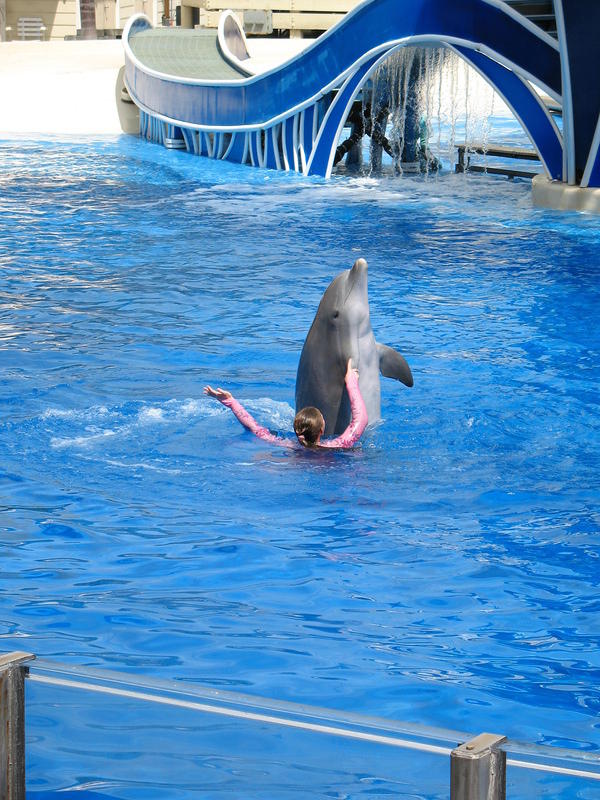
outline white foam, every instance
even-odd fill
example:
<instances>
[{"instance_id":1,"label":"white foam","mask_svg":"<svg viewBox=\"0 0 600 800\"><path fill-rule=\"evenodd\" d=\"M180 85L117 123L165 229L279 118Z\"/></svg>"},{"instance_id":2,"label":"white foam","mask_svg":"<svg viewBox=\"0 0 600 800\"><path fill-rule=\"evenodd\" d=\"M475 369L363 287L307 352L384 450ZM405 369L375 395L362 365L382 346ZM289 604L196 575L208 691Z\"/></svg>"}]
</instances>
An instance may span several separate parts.
<instances>
[{"instance_id":1,"label":"white foam","mask_svg":"<svg viewBox=\"0 0 600 800\"><path fill-rule=\"evenodd\" d=\"M154 407L147 407L140 410L138 414L138 422L143 425L156 423L164 421L164 413L163 409Z\"/></svg>"},{"instance_id":2,"label":"white foam","mask_svg":"<svg viewBox=\"0 0 600 800\"><path fill-rule=\"evenodd\" d=\"M94 406L87 409L71 409L49 408L42 413L41 418L49 421L54 420L62 422L63 426L84 428L84 433L68 436L53 436L50 441L50 446L55 449L88 449L109 439L119 436L130 436L134 431L171 423L185 423L194 418L209 418L230 413L218 403L208 398L196 399L188 397L184 400L171 399L160 405L142 405L133 416L118 407ZM293 413L287 404L277 404L265 399L262 403L254 401L257 414L269 424L269 418L275 427L289 426L289 416ZM113 424L103 431L97 423L109 421ZM154 467L141 464L136 464L141 468L154 469Z\"/></svg>"},{"instance_id":3,"label":"white foam","mask_svg":"<svg viewBox=\"0 0 600 800\"><path fill-rule=\"evenodd\" d=\"M141 469L151 471L176 475L181 474L181 470L157 466L157 465L141 462L128 463L121 461L112 459L108 459L104 462L109 465L131 470L137 470Z\"/></svg>"},{"instance_id":4,"label":"white foam","mask_svg":"<svg viewBox=\"0 0 600 800\"><path fill-rule=\"evenodd\" d=\"M189 399L184 401L181 407L181 413L185 416L194 416L198 414L206 404L197 400Z\"/></svg>"},{"instance_id":5,"label":"white foam","mask_svg":"<svg viewBox=\"0 0 600 800\"><path fill-rule=\"evenodd\" d=\"M57 438L52 438L50 442L51 447L55 449L64 449L69 447L82 448L86 448L90 446L94 443L107 438L116 436L119 431L110 430L106 430L88 436L84 436Z\"/></svg>"},{"instance_id":6,"label":"white foam","mask_svg":"<svg viewBox=\"0 0 600 800\"><path fill-rule=\"evenodd\" d=\"M171 399L165 403L165 411L168 418L177 421L182 421L194 417L212 417L217 416L226 410L219 403L210 398L206 397L201 399L187 398L183 400Z\"/></svg>"},{"instance_id":7,"label":"white foam","mask_svg":"<svg viewBox=\"0 0 600 800\"><path fill-rule=\"evenodd\" d=\"M69 409L49 408L44 411L41 416L42 419L58 418L61 419L76 419L87 420L110 416L111 412L104 406L94 406L87 409Z\"/></svg>"}]
</instances>

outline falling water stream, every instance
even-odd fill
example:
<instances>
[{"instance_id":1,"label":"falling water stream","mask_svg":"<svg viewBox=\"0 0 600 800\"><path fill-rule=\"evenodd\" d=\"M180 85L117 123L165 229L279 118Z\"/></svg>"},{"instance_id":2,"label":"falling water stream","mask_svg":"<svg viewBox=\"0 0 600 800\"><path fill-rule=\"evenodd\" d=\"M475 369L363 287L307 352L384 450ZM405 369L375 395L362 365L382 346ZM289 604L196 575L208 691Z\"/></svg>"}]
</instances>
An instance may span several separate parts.
<instances>
[{"instance_id":1,"label":"falling water stream","mask_svg":"<svg viewBox=\"0 0 600 800\"><path fill-rule=\"evenodd\" d=\"M402 47L395 51L379 65L363 88L361 98L363 119L367 120L367 132L379 130L385 137L384 145L377 133L363 139L360 157L348 158L346 166L353 162L368 174L391 170L397 174L420 172L427 174L438 171L441 166L453 163L457 144L476 146L485 151L495 135L493 129L495 116L512 117L511 112L495 90L457 53L447 47ZM340 138L346 139L347 131Z\"/></svg>"}]
</instances>

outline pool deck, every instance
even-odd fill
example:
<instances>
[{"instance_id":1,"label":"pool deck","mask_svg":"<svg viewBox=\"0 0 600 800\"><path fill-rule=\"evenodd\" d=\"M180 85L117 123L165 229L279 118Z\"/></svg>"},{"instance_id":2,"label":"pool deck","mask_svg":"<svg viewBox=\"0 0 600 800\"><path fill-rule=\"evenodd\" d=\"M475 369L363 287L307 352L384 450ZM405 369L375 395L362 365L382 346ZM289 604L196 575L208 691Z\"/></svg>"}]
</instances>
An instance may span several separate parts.
<instances>
[{"instance_id":1,"label":"pool deck","mask_svg":"<svg viewBox=\"0 0 600 800\"><path fill-rule=\"evenodd\" d=\"M237 80L247 77L249 73L230 63L222 56L218 46L215 30L204 29L155 28L141 31L131 38L129 43L135 57L147 67L158 72L185 78L208 80Z\"/></svg>"},{"instance_id":2,"label":"pool deck","mask_svg":"<svg viewBox=\"0 0 600 800\"><path fill-rule=\"evenodd\" d=\"M124 65L123 47L120 40L103 41L33 42L12 42L0 44L0 95L2 99L2 109L0 117L0 134L120 134L122 130L115 100L115 87L120 68Z\"/></svg>"},{"instance_id":3,"label":"pool deck","mask_svg":"<svg viewBox=\"0 0 600 800\"><path fill-rule=\"evenodd\" d=\"M100 40L96 41L9 42L0 44L0 135L105 135L137 132L136 111L130 104L118 103L120 88L117 83L124 60L123 43L119 40ZM312 41L308 39L285 40L250 38L248 44L252 71L260 72L271 68L298 53Z\"/></svg>"}]
</instances>

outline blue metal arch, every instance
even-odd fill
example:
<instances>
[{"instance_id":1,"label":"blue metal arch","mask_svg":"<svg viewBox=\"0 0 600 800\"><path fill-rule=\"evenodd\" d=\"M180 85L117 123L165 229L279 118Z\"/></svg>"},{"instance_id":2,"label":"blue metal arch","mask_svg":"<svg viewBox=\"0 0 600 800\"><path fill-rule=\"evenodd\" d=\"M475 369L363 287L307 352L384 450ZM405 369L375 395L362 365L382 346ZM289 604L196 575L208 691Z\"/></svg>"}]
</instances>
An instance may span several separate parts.
<instances>
[{"instance_id":1,"label":"blue metal arch","mask_svg":"<svg viewBox=\"0 0 600 800\"><path fill-rule=\"evenodd\" d=\"M549 177L559 181L562 175L563 159L562 137L541 99L524 80L497 62L479 52L462 47L453 47L455 51L475 68L499 93L509 105L536 148ZM307 169L308 173L330 177L335 151L342 127L355 97L369 75L390 53L385 53L382 57L372 59L361 66L346 82L338 93L325 118Z\"/></svg>"}]
</instances>

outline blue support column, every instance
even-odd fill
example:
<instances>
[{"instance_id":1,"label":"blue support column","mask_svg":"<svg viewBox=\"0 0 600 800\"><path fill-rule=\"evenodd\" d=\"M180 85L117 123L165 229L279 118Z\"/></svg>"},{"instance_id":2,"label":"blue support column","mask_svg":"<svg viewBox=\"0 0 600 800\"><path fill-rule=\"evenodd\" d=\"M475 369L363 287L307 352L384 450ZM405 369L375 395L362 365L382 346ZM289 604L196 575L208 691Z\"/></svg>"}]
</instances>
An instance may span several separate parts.
<instances>
[{"instance_id":1,"label":"blue support column","mask_svg":"<svg viewBox=\"0 0 600 800\"><path fill-rule=\"evenodd\" d=\"M562 178L569 184L581 184L589 158L600 113L600 83L598 63L598 37L600 30L600 2L596 0L554 0L560 48L563 91L563 114L565 141L565 173Z\"/></svg>"},{"instance_id":2,"label":"blue support column","mask_svg":"<svg viewBox=\"0 0 600 800\"><path fill-rule=\"evenodd\" d=\"M251 162L253 166L258 167L260 166L260 159L258 147L257 136L257 132L252 131L249 135L249 142Z\"/></svg>"},{"instance_id":3,"label":"blue support column","mask_svg":"<svg viewBox=\"0 0 600 800\"><path fill-rule=\"evenodd\" d=\"M191 130L183 128L181 130L182 136L186 146L187 151L192 154L195 152L193 140L193 133Z\"/></svg>"},{"instance_id":4,"label":"blue support column","mask_svg":"<svg viewBox=\"0 0 600 800\"><path fill-rule=\"evenodd\" d=\"M279 153L279 142L280 126L276 125L266 130L265 141L265 165L267 169L281 169Z\"/></svg>"},{"instance_id":5,"label":"blue support column","mask_svg":"<svg viewBox=\"0 0 600 800\"><path fill-rule=\"evenodd\" d=\"M286 168L292 171L298 171L297 136L297 116L293 115L285 120L283 124L284 128L283 139L284 157Z\"/></svg>"},{"instance_id":6,"label":"blue support column","mask_svg":"<svg viewBox=\"0 0 600 800\"><path fill-rule=\"evenodd\" d=\"M245 132L237 132L232 134L232 139L224 157L226 160L238 163L244 163L247 153L247 137Z\"/></svg>"},{"instance_id":7,"label":"blue support column","mask_svg":"<svg viewBox=\"0 0 600 800\"><path fill-rule=\"evenodd\" d=\"M209 156L208 148L208 144L207 133L203 131L198 131L198 154L202 156Z\"/></svg>"},{"instance_id":8,"label":"blue support column","mask_svg":"<svg viewBox=\"0 0 600 800\"><path fill-rule=\"evenodd\" d=\"M313 147L314 139L315 117L315 106L312 105L304 109L302 116L301 131L301 141L304 155L307 163L310 159Z\"/></svg>"}]
</instances>

